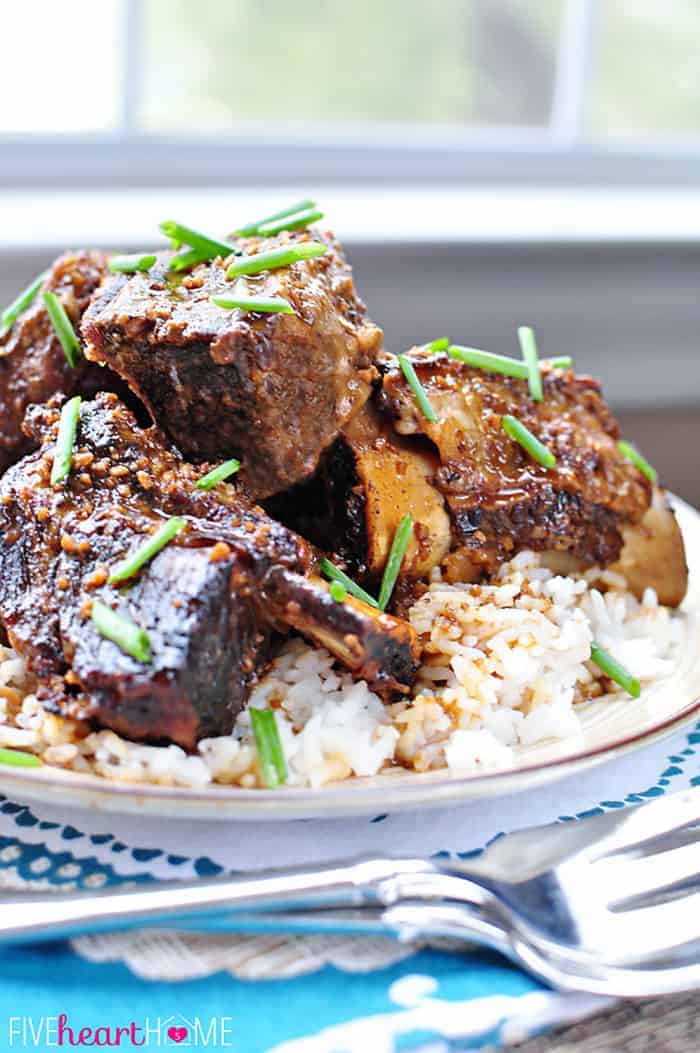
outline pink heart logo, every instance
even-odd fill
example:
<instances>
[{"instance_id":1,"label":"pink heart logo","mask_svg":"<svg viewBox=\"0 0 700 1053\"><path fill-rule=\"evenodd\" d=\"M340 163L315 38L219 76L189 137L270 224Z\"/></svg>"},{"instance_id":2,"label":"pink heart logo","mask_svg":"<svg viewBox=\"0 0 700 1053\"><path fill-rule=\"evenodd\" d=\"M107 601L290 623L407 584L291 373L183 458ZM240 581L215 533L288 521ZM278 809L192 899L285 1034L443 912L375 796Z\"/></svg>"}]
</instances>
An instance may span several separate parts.
<instances>
[{"instance_id":1,"label":"pink heart logo","mask_svg":"<svg viewBox=\"0 0 700 1053\"><path fill-rule=\"evenodd\" d=\"M188 1029L185 1027L180 1027L172 1026L168 1028L167 1033L168 1038L178 1044L184 1041L188 1036Z\"/></svg>"}]
</instances>

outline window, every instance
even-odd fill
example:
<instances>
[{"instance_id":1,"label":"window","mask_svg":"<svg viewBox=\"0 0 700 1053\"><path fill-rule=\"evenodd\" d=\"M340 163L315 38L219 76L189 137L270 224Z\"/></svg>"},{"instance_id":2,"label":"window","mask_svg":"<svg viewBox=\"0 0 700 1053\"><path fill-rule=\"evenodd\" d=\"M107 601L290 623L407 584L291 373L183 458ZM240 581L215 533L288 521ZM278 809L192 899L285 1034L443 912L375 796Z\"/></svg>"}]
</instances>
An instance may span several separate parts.
<instances>
[{"instance_id":1,"label":"window","mask_svg":"<svg viewBox=\"0 0 700 1053\"><path fill-rule=\"evenodd\" d=\"M698 42L700 38L700 5L694 0L674 0L673 5L660 0L606 0L601 6L602 22L590 99L590 135L608 140L665 142L671 139L688 139L700 146L700 79L698 75Z\"/></svg>"},{"instance_id":2,"label":"window","mask_svg":"<svg viewBox=\"0 0 700 1053\"><path fill-rule=\"evenodd\" d=\"M562 4L559 0L509 0L508 4L486 0L403 0L378 3L374 0L331 0L293 4L271 0L253 3L207 0L194 6L189 0L151 0L144 25L146 78L141 118L149 130L206 128L221 133L240 123L360 122L484 126L503 125L544 127L548 123Z\"/></svg>"},{"instance_id":3,"label":"window","mask_svg":"<svg viewBox=\"0 0 700 1053\"><path fill-rule=\"evenodd\" d=\"M45 0L40 3L12 3L3 6L2 17L3 54L0 66L0 133L93 133L111 130L118 126L120 114L119 102L123 56L127 42L119 38L124 25L124 8L121 0L65 0L61 4Z\"/></svg>"},{"instance_id":4,"label":"window","mask_svg":"<svg viewBox=\"0 0 700 1053\"><path fill-rule=\"evenodd\" d=\"M37 0L6 6L0 79L0 185L172 182L303 181L310 172L329 180L545 180L617 178L608 165L621 164L619 180L688 179L700 166L700 83L695 42L700 38L700 5L690 0L494 0L304 0L197 0Z\"/></svg>"}]
</instances>

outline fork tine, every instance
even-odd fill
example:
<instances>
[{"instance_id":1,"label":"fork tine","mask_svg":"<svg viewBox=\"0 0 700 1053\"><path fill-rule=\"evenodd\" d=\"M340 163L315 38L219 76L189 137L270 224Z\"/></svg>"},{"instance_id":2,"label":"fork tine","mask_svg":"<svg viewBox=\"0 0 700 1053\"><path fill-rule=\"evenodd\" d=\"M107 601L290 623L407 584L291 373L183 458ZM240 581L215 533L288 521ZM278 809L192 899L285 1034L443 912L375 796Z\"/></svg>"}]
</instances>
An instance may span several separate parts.
<instances>
[{"instance_id":1,"label":"fork tine","mask_svg":"<svg viewBox=\"0 0 700 1053\"><path fill-rule=\"evenodd\" d=\"M697 990L700 985L700 965L698 961L683 961L678 967L671 964L663 968L649 962L644 969L637 967L627 968L601 962L594 968L572 967L571 963L555 959L537 948L516 940L514 950L515 957L528 969L551 986L609 997L646 998Z\"/></svg>"},{"instance_id":2,"label":"fork tine","mask_svg":"<svg viewBox=\"0 0 700 1053\"><path fill-rule=\"evenodd\" d=\"M477 880L498 881L507 874L511 880L524 880L547 867L553 866L575 856L581 863L592 862L636 848L652 851L657 849L657 838L663 845L678 830L700 823L700 786L695 788L631 808L609 811L586 819L579 823L558 823L514 832L493 842L480 857L452 863L452 869Z\"/></svg>"},{"instance_id":3,"label":"fork tine","mask_svg":"<svg viewBox=\"0 0 700 1053\"><path fill-rule=\"evenodd\" d=\"M700 822L700 786L689 790L671 795L640 807L636 807L620 813L621 821L608 833L595 843L587 854L592 861L647 844L658 837L667 836L674 831Z\"/></svg>"},{"instance_id":4,"label":"fork tine","mask_svg":"<svg viewBox=\"0 0 700 1053\"><path fill-rule=\"evenodd\" d=\"M615 913L607 912L603 920L608 929L608 945L615 949L614 958L618 963L638 962L653 956L666 955L676 949L700 940L700 892L692 892L673 900L655 905L639 907ZM587 923L583 920L584 930Z\"/></svg>"},{"instance_id":5,"label":"fork tine","mask_svg":"<svg viewBox=\"0 0 700 1053\"><path fill-rule=\"evenodd\" d=\"M642 858L619 855L592 865L601 869L602 888L607 891L609 906L611 910L623 910L629 901L668 889L694 878L700 887L700 830L697 842Z\"/></svg>"}]
</instances>

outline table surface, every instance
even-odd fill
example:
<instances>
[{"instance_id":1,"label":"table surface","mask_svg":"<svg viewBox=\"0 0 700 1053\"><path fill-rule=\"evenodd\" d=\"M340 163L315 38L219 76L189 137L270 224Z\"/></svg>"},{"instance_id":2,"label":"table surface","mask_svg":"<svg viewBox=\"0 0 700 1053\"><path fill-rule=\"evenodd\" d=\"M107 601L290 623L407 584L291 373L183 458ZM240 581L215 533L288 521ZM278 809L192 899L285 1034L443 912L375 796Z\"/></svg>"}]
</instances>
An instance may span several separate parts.
<instances>
[{"instance_id":1,"label":"table surface","mask_svg":"<svg viewBox=\"0 0 700 1053\"><path fill-rule=\"evenodd\" d=\"M681 996L638 1002L626 1002L605 1013L590 1018L571 1027L558 1029L547 1034L510 1047L513 1053L696 1053L700 1048L700 991Z\"/></svg>"}]
</instances>

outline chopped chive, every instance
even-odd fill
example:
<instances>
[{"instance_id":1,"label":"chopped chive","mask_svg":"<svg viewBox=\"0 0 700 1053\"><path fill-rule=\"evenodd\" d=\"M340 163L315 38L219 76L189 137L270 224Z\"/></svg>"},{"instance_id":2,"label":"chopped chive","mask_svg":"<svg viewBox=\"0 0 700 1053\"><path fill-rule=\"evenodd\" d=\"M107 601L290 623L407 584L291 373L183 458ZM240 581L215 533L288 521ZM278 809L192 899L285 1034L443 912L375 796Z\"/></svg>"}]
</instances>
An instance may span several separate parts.
<instances>
[{"instance_id":1,"label":"chopped chive","mask_svg":"<svg viewBox=\"0 0 700 1053\"><path fill-rule=\"evenodd\" d=\"M245 237L254 235L258 233L260 227L266 226L280 220L308 209L314 208L317 203L313 200L308 198L300 201L260 220L247 224L237 229L234 233L240 237Z\"/></svg>"},{"instance_id":2,"label":"chopped chive","mask_svg":"<svg viewBox=\"0 0 700 1053\"><path fill-rule=\"evenodd\" d=\"M617 444L619 452L636 467L654 484L658 478L658 473L640 452L630 443L621 439Z\"/></svg>"},{"instance_id":3,"label":"chopped chive","mask_svg":"<svg viewBox=\"0 0 700 1053\"><path fill-rule=\"evenodd\" d=\"M523 360L528 369L528 380L530 395L535 402L542 402L544 397L541 370L534 332L530 327L522 326L517 329Z\"/></svg>"},{"instance_id":4,"label":"chopped chive","mask_svg":"<svg viewBox=\"0 0 700 1053\"><path fill-rule=\"evenodd\" d=\"M109 270L113 273L124 273L147 272L155 263L157 258L155 254L133 254L131 255L118 255L111 258L108 263Z\"/></svg>"},{"instance_id":5,"label":"chopped chive","mask_svg":"<svg viewBox=\"0 0 700 1053\"><path fill-rule=\"evenodd\" d=\"M256 232L259 236L273 236L285 230L290 231L304 229L313 223L320 221L324 216L323 212L314 208L310 208L299 212L292 214L285 218L260 224Z\"/></svg>"},{"instance_id":6,"label":"chopped chive","mask_svg":"<svg viewBox=\"0 0 700 1053\"><path fill-rule=\"evenodd\" d=\"M179 273L196 265L214 258L210 253L194 249L190 249L171 258L168 266L170 271Z\"/></svg>"},{"instance_id":7,"label":"chopped chive","mask_svg":"<svg viewBox=\"0 0 700 1053\"><path fill-rule=\"evenodd\" d=\"M423 414L428 421L436 422L438 418L417 375L416 371L411 361L405 355L399 354L398 359L402 371L405 378L412 390L416 400Z\"/></svg>"},{"instance_id":8,"label":"chopped chive","mask_svg":"<svg viewBox=\"0 0 700 1053\"><path fill-rule=\"evenodd\" d=\"M198 489L207 491L212 489L216 485L225 480L240 469L241 465L240 461L236 459L230 459L210 471L200 478L195 484Z\"/></svg>"},{"instance_id":9,"label":"chopped chive","mask_svg":"<svg viewBox=\"0 0 700 1053\"><path fill-rule=\"evenodd\" d=\"M280 297L258 297L212 296L211 301L220 307L227 309L238 309L248 312L295 314L294 309L288 301Z\"/></svg>"},{"instance_id":10,"label":"chopped chive","mask_svg":"<svg viewBox=\"0 0 700 1053\"><path fill-rule=\"evenodd\" d=\"M125 653L145 664L151 662L151 654L150 641L146 631L126 617L120 614L99 600L95 598L92 602L92 621L100 634L114 643Z\"/></svg>"},{"instance_id":11,"label":"chopped chive","mask_svg":"<svg viewBox=\"0 0 700 1053\"><path fill-rule=\"evenodd\" d=\"M246 256L236 259L229 267L226 273L228 279L243 275L250 275L287 266L299 261L323 255L327 252L327 246L316 241L308 241Z\"/></svg>"},{"instance_id":12,"label":"chopped chive","mask_svg":"<svg viewBox=\"0 0 700 1053\"><path fill-rule=\"evenodd\" d=\"M129 556L119 563L111 573L108 579L108 584L116 584L127 580L132 577L148 562L186 526L186 521L181 517L171 517Z\"/></svg>"},{"instance_id":13,"label":"chopped chive","mask_svg":"<svg viewBox=\"0 0 700 1053\"><path fill-rule=\"evenodd\" d=\"M0 749L0 764L5 765L23 767L42 767L42 762L36 755L23 751L8 749Z\"/></svg>"},{"instance_id":14,"label":"chopped chive","mask_svg":"<svg viewBox=\"0 0 700 1053\"><path fill-rule=\"evenodd\" d=\"M70 367L75 367L78 359L81 355L81 348L71 322L60 299L54 292L44 291L43 296L44 304Z\"/></svg>"},{"instance_id":15,"label":"chopped chive","mask_svg":"<svg viewBox=\"0 0 700 1053\"><path fill-rule=\"evenodd\" d=\"M631 697L638 698L641 692L641 686L639 680L634 677L615 659L594 641L591 644L591 651L590 660L594 662L608 678L620 685Z\"/></svg>"},{"instance_id":16,"label":"chopped chive","mask_svg":"<svg viewBox=\"0 0 700 1053\"><path fill-rule=\"evenodd\" d=\"M514 416L507 414L501 418L502 426L506 433L523 447L535 461L548 468L554 468L557 463L556 457L547 446L541 442Z\"/></svg>"},{"instance_id":17,"label":"chopped chive","mask_svg":"<svg viewBox=\"0 0 700 1053\"><path fill-rule=\"evenodd\" d=\"M21 313L31 305L35 298L48 272L43 272L22 292L16 298L0 315L0 336L3 336L13 325Z\"/></svg>"},{"instance_id":18,"label":"chopped chive","mask_svg":"<svg viewBox=\"0 0 700 1053\"><path fill-rule=\"evenodd\" d=\"M287 780L288 772L287 764L279 734L274 712L269 709L258 709L252 706L249 710L252 728L258 752L263 779L269 788L274 788L282 784Z\"/></svg>"},{"instance_id":19,"label":"chopped chive","mask_svg":"<svg viewBox=\"0 0 700 1053\"><path fill-rule=\"evenodd\" d=\"M382 579L379 596L379 607L383 612L388 604L394 589L413 530L413 519L410 513L403 517L396 530Z\"/></svg>"},{"instance_id":20,"label":"chopped chive","mask_svg":"<svg viewBox=\"0 0 700 1053\"><path fill-rule=\"evenodd\" d=\"M319 566L321 573L326 577L341 584L349 594L369 605L378 609L379 605L376 600L358 585L347 575L325 557L321 559Z\"/></svg>"},{"instance_id":21,"label":"chopped chive","mask_svg":"<svg viewBox=\"0 0 700 1053\"><path fill-rule=\"evenodd\" d=\"M338 581L333 581L330 583L329 590L330 594L337 603L342 603L346 598L347 592L343 585Z\"/></svg>"},{"instance_id":22,"label":"chopped chive","mask_svg":"<svg viewBox=\"0 0 700 1053\"><path fill-rule=\"evenodd\" d=\"M450 342L448 337L442 337L434 340L423 346L430 352L436 352L445 351L448 349Z\"/></svg>"},{"instance_id":23,"label":"chopped chive","mask_svg":"<svg viewBox=\"0 0 700 1053\"><path fill-rule=\"evenodd\" d=\"M572 358L569 356L561 356L543 360L553 369L569 369L572 365Z\"/></svg>"},{"instance_id":24,"label":"chopped chive","mask_svg":"<svg viewBox=\"0 0 700 1053\"><path fill-rule=\"evenodd\" d=\"M174 221L169 220L161 223L158 228L168 237L180 241L201 253L205 253L207 258L213 258L217 256L228 257L235 251L235 246L228 242L213 238L193 229L180 224Z\"/></svg>"},{"instance_id":25,"label":"chopped chive","mask_svg":"<svg viewBox=\"0 0 700 1053\"><path fill-rule=\"evenodd\" d=\"M511 376L520 379L528 379L529 373L526 364L513 358L458 345L449 345L448 354L451 358L456 359L471 367Z\"/></svg>"},{"instance_id":26,"label":"chopped chive","mask_svg":"<svg viewBox=\"0 0 700 1053\"><path fill-rule=\"evenodd\" d=\"M75 396L64 404L61 413L51 475L51 484L55 486L64 481L69 475L72 464L73 448L75 441L80 413L81 401L81 396Z\"/></svg>"}]
</instances>

